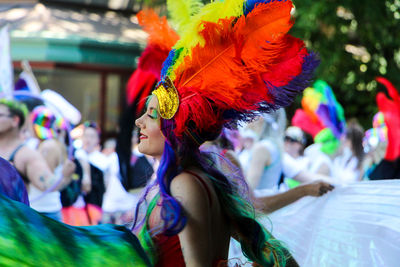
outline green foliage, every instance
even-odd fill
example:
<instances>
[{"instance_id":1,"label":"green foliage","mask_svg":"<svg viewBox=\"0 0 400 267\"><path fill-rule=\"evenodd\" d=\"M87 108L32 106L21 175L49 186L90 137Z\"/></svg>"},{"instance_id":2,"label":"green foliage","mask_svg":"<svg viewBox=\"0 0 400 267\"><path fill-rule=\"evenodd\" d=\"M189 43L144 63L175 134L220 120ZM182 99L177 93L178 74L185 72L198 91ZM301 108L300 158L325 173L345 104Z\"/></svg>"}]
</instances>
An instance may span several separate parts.
<instances>
[{"instance_id":1,"label":"green foliage","mask_svg":"<svg viewBox=\"0 0 400 267\"><path fill-rule=\"evenodd\" d=\"M330 84L338 100L344 106L346 118L356 117L365 128L370 128L373 114L377 111L375 97L377 92L385 89L373 79L377 76L383 76L389 79L396 86L400 88L400 0L390 1L385 0L381 1L373 0L358 1L352 0L330 0L324 1L294 0L296 22L291 33L296 36L305 40L308 47L320 54L321 62L316 78L325 80ZM299 105L298 98L295 105Z\"/></svg>"}]
</instances>

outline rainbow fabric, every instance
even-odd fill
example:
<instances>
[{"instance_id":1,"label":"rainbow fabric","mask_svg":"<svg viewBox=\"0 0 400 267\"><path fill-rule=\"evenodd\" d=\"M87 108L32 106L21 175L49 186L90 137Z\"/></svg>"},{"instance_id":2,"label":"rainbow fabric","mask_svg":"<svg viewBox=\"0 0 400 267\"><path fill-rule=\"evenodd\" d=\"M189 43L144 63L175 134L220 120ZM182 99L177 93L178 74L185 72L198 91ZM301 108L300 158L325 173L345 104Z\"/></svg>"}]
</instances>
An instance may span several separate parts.
<instances>
[{"instance_id":1,"label":"rainbow fabric","mask_svg":"<svg viewBox=\"0 0 400 267\"><path fill-rule=\"evenodd\" d=\"M104 225L85 227L74 227L58 222L38 213L24 204L10 199L0 193L0 260L1 266L39 266L64 267L69 266L73 267L80 266L151 266L147 257L136 237L125 227L113 225Z\"/></svg>"},{"instance_id":2,"label":"rainbow fabric","mask_svg":"<svg viewBox=\"0 0 400 267\"><path fill-rule=\"evenodd\" d=\"M49 266L53 267L100 266L151 266L149 261L137 238L126 227L114 225L104 225L85 227L73 227L54 220L42 215L29 207L28 196L23 182L13 166L5 160L0 158L0 265L5 267L24 266Z\"/></svg>"}]
</instances>

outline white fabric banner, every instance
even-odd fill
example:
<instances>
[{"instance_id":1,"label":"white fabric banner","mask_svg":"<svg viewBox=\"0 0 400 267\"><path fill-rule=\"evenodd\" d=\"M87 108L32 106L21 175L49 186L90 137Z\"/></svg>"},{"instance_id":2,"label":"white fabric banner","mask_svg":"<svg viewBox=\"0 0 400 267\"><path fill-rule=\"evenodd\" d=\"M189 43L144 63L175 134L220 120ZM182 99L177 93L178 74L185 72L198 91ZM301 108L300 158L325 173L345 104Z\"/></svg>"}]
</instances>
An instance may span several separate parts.
<instances>
[{"instance_id":1,"label":"white fabric banner","mask_svg":"<svg viewBox=\"0 0 400 267\"><path fill-rule=\"evenodd\" d=\"M400 180L381 180L379 181L365 181L337 187L331 192L319 198L311 197L304 198L263 218L262 221L265 227L278 239L283 241L287 246L300 266L313 267L343 266L360 267L377 266L393 267L400 266Z\"/></svg>"},{"instance_id":2,"label":"white fabric banner","mask_svg":"<svg viewBox=\"0 0 400 267\"><path fill-rule=\"evenodd\" d=\"M10 52L10 40L8 28L8 25L0 29L0 97L12 98L13 86L14 85L13 78L13 69Z\"/></svg>"},{"instance_id":3,"label":"white fabric banner","mask_svg":"<svg viewBox=\"0 0 400 267\"><path fill-rule=\"evenodd\" d=\"M260 220L273 236L284 243L301 267L336 267L340 266L353 267L400 267L400 180L381 180L379 181L365 181L337 187L332 191L321 197L306 197L271 214L262 216ZM229 257L232 261L228 266L251 266L241 252L240 245L232 239L230 248Z\"/></svg>"}]
</instances>

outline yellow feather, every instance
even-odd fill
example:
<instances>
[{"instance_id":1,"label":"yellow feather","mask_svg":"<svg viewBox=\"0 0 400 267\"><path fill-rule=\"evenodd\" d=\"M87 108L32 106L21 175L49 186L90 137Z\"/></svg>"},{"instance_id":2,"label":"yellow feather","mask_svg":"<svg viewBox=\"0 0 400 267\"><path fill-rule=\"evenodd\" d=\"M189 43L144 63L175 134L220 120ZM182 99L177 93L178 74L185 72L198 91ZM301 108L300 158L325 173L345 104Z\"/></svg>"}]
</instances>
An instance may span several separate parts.
<instances>
[{"instance_id":1,"label":"yellow feather","mask_svg":"<svg viewBox=\"0 0 400 267\"><path fill-rule=\"evenodd\" d=\"M181 37L174 47L174 49L184 48L180 54L174 65L174 69L178 66L182 63L185 57L189 55L192 48L198 44L202 46L204 45L204 40L198 33L201 29L201 22L206 21L217 23L219 19L223 18L236 17L243 15L243 6L244 0L227 0L223 1L218 1L208 4L201 9L200 12L192 17L189 22L180 34ZM174 70L173 70L168 74L173 81L175 78ZM168 0L171 1L177 1L175 0Z\"/></svg>"},{"instance_id":2,"label":"yellow feather","mask_svg":"<svg viewBox=\"0 0 400 267\"><path fill-rule=\"evenodd\" d=\"M167 0L167 6L168 12L171 18L171 22L173 26L177 31L180 36L182 34L186 26L190 24L191 18L194 15L198 13L203 6L203 3L199 0Z\"/></svg>"}]
</instances>

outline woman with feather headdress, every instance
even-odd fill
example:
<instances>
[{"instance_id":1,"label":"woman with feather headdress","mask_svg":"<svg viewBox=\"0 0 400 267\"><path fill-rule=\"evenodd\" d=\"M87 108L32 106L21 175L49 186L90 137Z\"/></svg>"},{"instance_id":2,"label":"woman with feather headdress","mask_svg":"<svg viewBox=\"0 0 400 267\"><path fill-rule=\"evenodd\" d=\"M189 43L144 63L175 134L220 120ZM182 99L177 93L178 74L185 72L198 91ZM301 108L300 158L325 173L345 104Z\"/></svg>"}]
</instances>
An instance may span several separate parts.
<instances>
[{"instance_id":1,"label":"woman with feather headdress","mask_svg":"<svg viewBox=\"0 0 400 267\"><path fill-rule=\"evenodd\" d=\"M241 244L242 249L249 260L263 266L283 266L291 259L286 249L255 219L254 210L247 197L247 187L241 176L236 179L224 174L216 168L212 156L200 151L199 146L206 141L215 139L220 133L223 126L232 127L241 122L250 121L259 114L271 111L290 104L294 96L306 87L318 62L314 54L307 51L302 41L287 34L293 23L290 13L292 8L292 1L255 1L229 0L214 2L203 7L195 1L184 2L189 6L190 19L178 19L180 39L174 46L163 65L160 81L148 99L145 113L135 121L140 133L139 152L155 157L159 163L156 180L146 189L146 193L137 207L137 215L144 204L148 204L145 216L136 218L133 229L138 235L152 262L158 266L213 266L226 263L230 237L235 237ZM170 8L185 10L181 1L171 1L175 7L169 3Z\"/></svg>"},{"instance_id":2,"label":"woman with feather headdress","mask_svg":"<svg viewBox=\"0 0 400 267\"><path fill-rule=\"evenodd\" d=\"M211 156L199 150L199 146L206 141L216 139L224 126L233 127L241 122L250 121L257 115L289 105L297 94L306 88L318 63L316 55L307 51L302 40L287 34L294 22L291 17L292 1L250 0L236 0L216 1L204 6L197 1L176 1L170 7L177 10L186 10L177 19L180 39L173 47L163 65L159 82L146 104L146 112L135 121L140 130L139 150L159 160L156 180L146 188L145 193L137 208L133 230L139 237L141 247L135 238L119 227L110 225L84 228L68 227L39 217L27 207L0 198L0 202L9 203L10 207L0 204L0 212L17 215L16 222L30 222L28 230L32 236L18 251L32 251L39 249L35 244L42 244L41 250L45 250L36 265L44 266L46 262L57 263L56 255L60 255L60 266L76 266L78 262L86 266L97 265L117 265L118 261L124 265L141 266L204 266L227 265L229 241L232 236L240 242L243 252L250 261L262 266L283 266L291 264L297 266L284 246L276 239L256 220L254 208L249 202L246 185L242 177L229 177L217 169ZM12 232L23 242L21 224L16 227L0 227L0 236L4 239L13 240ZM23 261L25 253L12 252L2 258ZM0 225L6 224L11 216L1 216ZM9 253L8 242L3 242L2 253ZM34 226L42 226L43 234L35 233ZM92 255L102 251L106 256Z\"/></svg>"}]
</instances>

